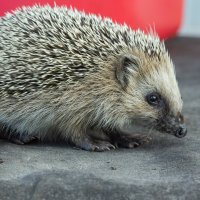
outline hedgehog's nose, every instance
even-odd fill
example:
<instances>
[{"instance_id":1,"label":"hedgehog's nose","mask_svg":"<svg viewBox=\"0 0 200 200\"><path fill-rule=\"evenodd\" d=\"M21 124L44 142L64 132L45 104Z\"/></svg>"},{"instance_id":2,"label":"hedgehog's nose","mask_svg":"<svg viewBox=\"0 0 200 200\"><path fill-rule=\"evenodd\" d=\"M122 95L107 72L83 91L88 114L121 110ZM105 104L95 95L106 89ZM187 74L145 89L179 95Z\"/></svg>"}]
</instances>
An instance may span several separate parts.
<instances>
[{"instance_id":1,"label":"hedgehog's nose","mask_svg":"<svg viewBox=\"0 0 200 200\"><path fill-rule=\"evenodd\" d=\"M180 125L178 129L176 130L175 135L176 137L180 138L184 137L187 133L187 129L185 125L183 124L184 125Z\"/></svg>"}]
</instances>

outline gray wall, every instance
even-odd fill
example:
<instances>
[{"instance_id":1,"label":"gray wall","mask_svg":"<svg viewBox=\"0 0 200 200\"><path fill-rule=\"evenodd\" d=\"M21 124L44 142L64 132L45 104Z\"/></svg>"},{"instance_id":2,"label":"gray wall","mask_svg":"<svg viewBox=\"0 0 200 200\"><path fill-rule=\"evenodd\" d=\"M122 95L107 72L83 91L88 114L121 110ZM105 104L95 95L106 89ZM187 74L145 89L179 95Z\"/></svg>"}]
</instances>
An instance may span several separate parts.
<instances>
[{"instance_id":1,"label":"gray wall","mask_svg":"<svg viewBox=\"0 0 200 200\"><path fill-rule=\"evenodd\" d=\"M184 14L183 19L182 25L180 30L179 34L183 36L191 36L200 37L200 0L185 0Z\"/></svg>"}]
</instances>

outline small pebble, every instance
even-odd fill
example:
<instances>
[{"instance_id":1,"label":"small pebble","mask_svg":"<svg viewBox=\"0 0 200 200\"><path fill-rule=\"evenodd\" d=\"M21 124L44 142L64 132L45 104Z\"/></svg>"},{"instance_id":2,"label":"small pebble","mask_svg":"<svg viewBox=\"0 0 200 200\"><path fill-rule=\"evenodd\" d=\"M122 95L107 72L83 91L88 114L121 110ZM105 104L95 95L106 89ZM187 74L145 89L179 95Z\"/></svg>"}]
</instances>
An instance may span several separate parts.
<instances>
[{"instance_id":1,"label":"small pebble","mask_svg":"<svg viewBox=\"0 0 200 200\"><path fill-rule=\"evenodd\" d=\"M118 168L113 167L110 167L111 170L116 170Z\"/></svg>"}]
</instances>

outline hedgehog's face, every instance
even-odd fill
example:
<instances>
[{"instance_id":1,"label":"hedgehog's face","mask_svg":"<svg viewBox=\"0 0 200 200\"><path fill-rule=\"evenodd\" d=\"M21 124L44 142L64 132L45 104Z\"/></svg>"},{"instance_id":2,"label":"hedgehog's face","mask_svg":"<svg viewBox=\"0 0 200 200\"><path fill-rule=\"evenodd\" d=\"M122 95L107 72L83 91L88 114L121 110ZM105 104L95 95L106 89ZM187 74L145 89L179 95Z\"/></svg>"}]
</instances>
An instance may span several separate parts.
<instances>
[{"instance_id":1,"label":"hedgehog's face","mask_svg":"<svg viewBox=\"0 0 200 200\"><path fill-rule=\"evenodd\" d=\"M123 99L126 112L129 118L133 118L140 119L160 131L169 133L174 135L180 138L186 136L187 130L184 124L184 119L181 113L182 107L182 101L176 79L173 66L168 55L164 55L162 61L158 60L158 58L147 58L144 54L142 58L137 58L132 55L123 55L120 62L120 67L117 68L116 74L117 78L122 86L124 90L124 94Z\"/></svg>"}]
</instances>

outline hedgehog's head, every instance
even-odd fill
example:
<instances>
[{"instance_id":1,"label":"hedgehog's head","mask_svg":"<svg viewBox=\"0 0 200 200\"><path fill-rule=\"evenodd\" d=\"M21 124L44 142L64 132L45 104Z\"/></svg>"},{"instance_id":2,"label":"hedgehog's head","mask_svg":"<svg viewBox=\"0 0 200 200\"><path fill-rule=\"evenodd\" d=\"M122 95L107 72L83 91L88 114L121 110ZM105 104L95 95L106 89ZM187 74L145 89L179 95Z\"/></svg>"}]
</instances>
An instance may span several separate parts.
<instances>
[{"instance_id":1,"label":"hedgehog's head","mask_svg":"<svg viewBox=\"0 0 200 200\"><path fill-rule=\"evenodd\" d=\"M180 138L186 136L187 130L184 123L184 119L181 113L182 109L182 101L178 86L176 79L173 65L169 57L167 51L160 56L153 56L143 52L134 53L129 54L125 53L121 55L119 63L116 70L116 76L118 81L123 89L123 99L125 110L127 114L130 119L140 119L146 123L150 122L150 125L156 128L157 130L175 135L175 136Z\"/></svg>"}]
</instances>

